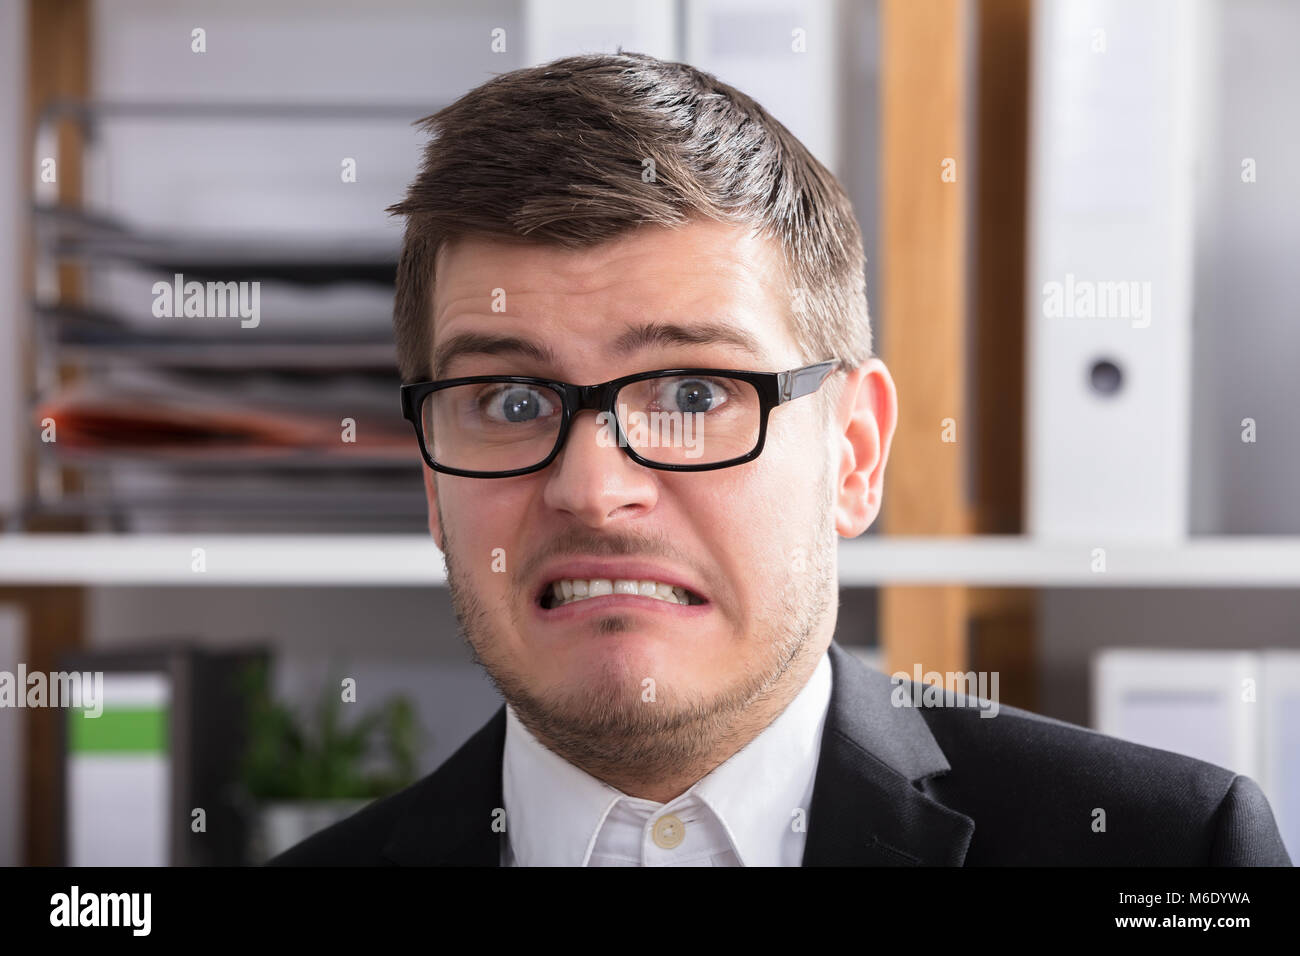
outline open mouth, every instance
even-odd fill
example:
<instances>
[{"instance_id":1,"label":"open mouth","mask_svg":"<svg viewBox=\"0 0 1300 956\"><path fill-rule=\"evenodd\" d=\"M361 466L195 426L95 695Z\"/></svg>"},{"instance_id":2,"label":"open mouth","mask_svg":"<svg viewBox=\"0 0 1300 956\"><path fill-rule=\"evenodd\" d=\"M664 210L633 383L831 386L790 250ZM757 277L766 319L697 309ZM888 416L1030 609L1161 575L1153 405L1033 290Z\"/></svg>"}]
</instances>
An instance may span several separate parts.
<instances>
[{"instance_id":1,"label":"open mouth","mask_svg":"<svg viewBox=\"0 0 1300 956\"><path fill-rule=\"evenodd\" d=\"M639 596L680 605L696 605L708 603L705 598L686 588L648 579L579 579L565 578L549 582L537 599L538 606L548 610L596 597L615 595Z\"/></svg>"}]
</instances>

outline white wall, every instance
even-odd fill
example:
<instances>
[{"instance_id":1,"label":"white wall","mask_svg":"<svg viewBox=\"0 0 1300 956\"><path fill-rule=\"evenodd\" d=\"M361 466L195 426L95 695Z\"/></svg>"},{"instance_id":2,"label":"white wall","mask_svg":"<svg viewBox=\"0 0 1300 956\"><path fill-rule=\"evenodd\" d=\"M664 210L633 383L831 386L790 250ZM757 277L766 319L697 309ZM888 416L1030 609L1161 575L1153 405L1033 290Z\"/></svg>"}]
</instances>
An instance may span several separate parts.
<instances>
[{"instance_id":1,"label":"white wall","mask_svg":"<svg viewBox=\"0 0 1300 956\"><path fill-rule=\"evenodd\" d=\"M22 291L25 217L20 213L30 194L26 177L18 172L25 167L26 82L26 3L0 3L0 145L0 282L0 516L12 510L21 499L22 411L25 407L22 321L25 314ZM0 867L21 864L24 751L22 710L0 711ZM17 610L0 604L0 670L13 671L23 656L23 620Z\"/></svg>"},{"instance_id":2,"label":"white wall","mask_svg":"<svg viewBox=\"0 0 1300 956\"><path fill-rule=\"evenodd\" d=\"M21 498L21 454L25 446L21 412L25 407L25 364L23 354L25 310L22 276L26 243L26 218L22 212L32 193L25 172L28 158L26 154L26 3L0 3L0 144L4 144L0 152L0 516L13 510Z\"/></svg>"}]
</instances>

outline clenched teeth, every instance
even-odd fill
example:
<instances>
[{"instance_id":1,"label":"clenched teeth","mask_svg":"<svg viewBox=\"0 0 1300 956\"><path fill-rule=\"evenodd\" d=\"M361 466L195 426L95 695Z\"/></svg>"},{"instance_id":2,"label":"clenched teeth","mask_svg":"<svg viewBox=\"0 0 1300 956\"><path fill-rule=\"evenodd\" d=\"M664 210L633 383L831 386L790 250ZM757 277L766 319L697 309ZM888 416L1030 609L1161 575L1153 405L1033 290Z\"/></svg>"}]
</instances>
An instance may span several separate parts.
<instances>
[{"instance_id":1,"label":"clenched teeth","mask_svg":"<svg viewBox=\"0 0 1300 956\"><path fill-rule=\"evenodd\" d=\"M683 588L652 580L608 579L561 579L552 583L545 596L543 607L553 608L583 600L587 598L613 594L639 595L671 603L687 605L704 603L702 599Z\"/></svg>"}]
</instances>

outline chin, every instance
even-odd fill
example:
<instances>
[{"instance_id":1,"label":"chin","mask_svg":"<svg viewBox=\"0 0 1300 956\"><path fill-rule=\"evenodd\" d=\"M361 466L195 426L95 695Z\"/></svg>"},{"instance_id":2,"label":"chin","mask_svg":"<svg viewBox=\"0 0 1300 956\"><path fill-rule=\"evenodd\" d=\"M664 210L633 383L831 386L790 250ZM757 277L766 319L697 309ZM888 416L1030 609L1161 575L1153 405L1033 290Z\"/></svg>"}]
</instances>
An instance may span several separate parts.
<instances>
[{"instance_id":1,"label":"chin","mask_svg":"<svg viewBox=\"0 0 1300 956\"><path fill-rule=\"evenodd\" d=\"M559 669L556 676L559 681L570 684L580 676L583 680L619 683L633 680L638 686L644 678L666 679L666 672L680 667L680 655L675 653L671 641L656 635L640 633L624 633L612 635L586 635L574 641L561 652L547 656Z\"/></svg>"},{"instance_id":2,"label":"chin","mask_svg":"<svg viewBox=\"0 0 1300 956\"><path fill-rule=\"evenodd\" d=\"M543 666L552 672L552 680L546 681L552 692L547 695L576 699L583 697L604 702L609 707L626 700L639 706L644 703L643 697L652 691L657 702L679 697L682 691L696 686L698 682L689 671L688 662L672 642L629 634L590 639L586 643L570 648L568 653L551 657Z\"/></svg>"}]
</instances>

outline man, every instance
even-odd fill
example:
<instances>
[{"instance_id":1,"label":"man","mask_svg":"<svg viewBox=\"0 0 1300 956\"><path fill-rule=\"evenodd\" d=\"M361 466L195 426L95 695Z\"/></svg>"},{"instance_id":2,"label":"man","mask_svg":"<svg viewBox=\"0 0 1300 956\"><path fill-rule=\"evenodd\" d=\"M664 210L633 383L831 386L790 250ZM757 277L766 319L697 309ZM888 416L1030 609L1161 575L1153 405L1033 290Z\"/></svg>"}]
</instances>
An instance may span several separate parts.
<instances>
[{"instance_id":1,"label":"man","mask_svg":"<svg viewBox=\"0 0 1300 956\"><path fill-rule=\"evenodd\" d=\"M1264 796L1253 781L1220 768L1003 706L991 721L957 695L924 707L902 706L891 682L832 643L837 607L836 537L860 536L877 516L896 413L895 385L871 349L860 236L851 205L835 178L752 99L690 67L632 54L578 56L496 77L425 122L434 137L399 213L408 218L394 309L405 405L424 458L431 533L444 553L453 605L468 642L507 704L434 774L290 849L275 864L665 865L1290 864Z\"/></svg>"}]
</instances>

